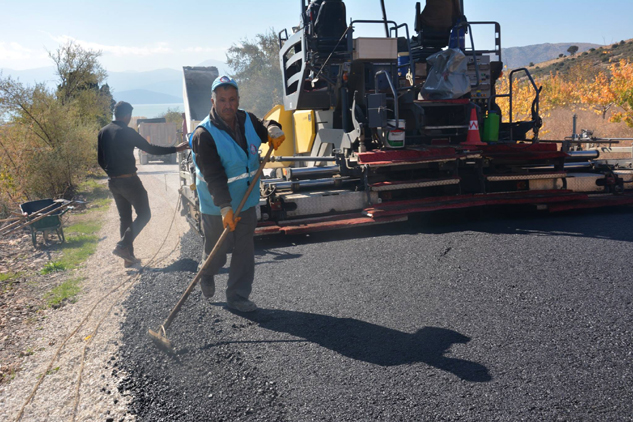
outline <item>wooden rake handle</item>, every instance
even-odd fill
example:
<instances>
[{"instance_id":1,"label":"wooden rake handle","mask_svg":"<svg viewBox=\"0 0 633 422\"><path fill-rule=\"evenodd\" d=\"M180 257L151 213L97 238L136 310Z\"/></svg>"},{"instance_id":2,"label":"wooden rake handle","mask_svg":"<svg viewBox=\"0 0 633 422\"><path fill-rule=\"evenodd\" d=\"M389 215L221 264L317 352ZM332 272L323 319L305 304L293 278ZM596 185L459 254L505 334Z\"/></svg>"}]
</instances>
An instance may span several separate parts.
<instances>
[{"instance_id":1,"label":"wooden rake handle","mask_svg":"<svg viewBox=\"0 0 633 422\"><path fill-rule=\"evenodd\" d=\"M201 277L203 273L219 250L221 246L230 232L230 228L227 226L216 243L213 249L196 275L187 288L178 302L172 310L162 326L165 331L169 326ZM253 179L254 182L250 184L237 209L234 214L235 218L237 218L251 193L255 185L259 185L255 181L258 181L263 171L265 166L269 160L273 150L270 146L268 151L258 169Z\"/></svg>"}]
</instances>

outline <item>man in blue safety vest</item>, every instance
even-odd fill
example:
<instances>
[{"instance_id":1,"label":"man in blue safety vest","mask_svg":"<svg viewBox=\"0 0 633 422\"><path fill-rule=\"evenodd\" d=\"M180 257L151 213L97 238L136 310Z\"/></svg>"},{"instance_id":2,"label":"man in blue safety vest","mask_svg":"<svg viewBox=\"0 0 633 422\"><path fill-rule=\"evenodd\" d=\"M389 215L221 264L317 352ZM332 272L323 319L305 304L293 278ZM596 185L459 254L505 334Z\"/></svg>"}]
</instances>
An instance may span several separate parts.
<instances>
[{"instance_id":1,"label":"man in blue safety vest","mask_svg":"<svg viewBox=\"0 0 633 422\"><path fill-rule=\"evenodd\" d=\"M267 142L276 150L285 138L280 125L274 121L261 121L252 114L239 109L239 94L237 82L228 76L220 76L212 83L212 108L209 115L198 126L192 134L191 142L196 168L196 187L199 199L204 242L202 262L206 260L227 225L231 232L203 274L200 282L204 297L211 298L215 292L214 275L225 265L227 253L232 252L232 256L226 292L227 307L242 312L254 312L258 308L249 298L254 277L254 232L257 224L256 207L259 202L259 189L254 187L237 219L234 214L249 185L258 181L253 178L259 166L259 145Z\"/></svg>"}]
</instances>

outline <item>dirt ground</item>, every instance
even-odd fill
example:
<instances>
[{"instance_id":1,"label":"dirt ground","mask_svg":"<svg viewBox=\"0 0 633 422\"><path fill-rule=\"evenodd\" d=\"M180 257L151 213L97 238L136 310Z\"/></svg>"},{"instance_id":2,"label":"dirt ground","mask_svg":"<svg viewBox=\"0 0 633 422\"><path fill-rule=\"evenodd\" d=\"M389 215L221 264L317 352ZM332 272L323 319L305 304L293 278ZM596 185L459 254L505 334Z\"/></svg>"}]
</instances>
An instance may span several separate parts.
<instances>
[{"instance_id":1,"label":"dirt ground","mask_svg":"<svg viewBox=\"0 0 633 422\"><path fill-rule=\"evenodd\" d=\"M28 231L0 240L0 268L3 273L12 272L22 275L3 284L0 299L0 369L2 376L0 387L0 420L48 421L53 420L112 421L133 420L133 416L127 414L127 398L121 396L117 388L118 381L124 374L119 373L114 362L120 337L119 324L124 315L120 304L131 286L138 280L140 271L152 271L166 266L178 258L180 235L189 228L175 208L177 196L173 188L167 186L167 178L177 177L171 166L164 166L163 170L139 172L149 195L153 218L135 242L136 255L143 261L140 266L126 270L121 260L110 253L118 239L118 216L113 203L103 215L103 224L96 253L82 266L76 270L40 275L40 271L48 261L57 259L60 253L53 238L50 245L34 249ZM75 303L67 303L56 309L45 307L44 294L68 278L83 278L81 289ZM70 219L82 217L70 215Z\"/></svg>"}]
</instances>

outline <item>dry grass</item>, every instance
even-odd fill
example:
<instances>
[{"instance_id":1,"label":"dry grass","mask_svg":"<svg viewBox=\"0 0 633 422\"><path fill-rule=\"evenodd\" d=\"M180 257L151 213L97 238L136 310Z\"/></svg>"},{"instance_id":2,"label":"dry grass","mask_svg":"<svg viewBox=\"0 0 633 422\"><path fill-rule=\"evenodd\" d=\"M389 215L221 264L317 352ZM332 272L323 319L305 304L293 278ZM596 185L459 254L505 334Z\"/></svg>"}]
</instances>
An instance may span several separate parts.
<instances>
[{"instance_id":1,"label":"dry grass","mask_svg":"<svg viewBox=\"0 0 633 422\"><path fill-rule=\"evenodd\" d=\"M593 132L593 136L600 138L633 138L633 128L629 128L623 123L609 123L608 118L604 119L600 116L590 111L573 111L569 109L557 109L552 111L543 117L544 122L544 126L541 132L540 139L561 140L573 134L573 115L577 114L577 133L580 133L583 128ZM632 141L622 141L616 146L630 146Z\"/></svg>"}]
</instances>

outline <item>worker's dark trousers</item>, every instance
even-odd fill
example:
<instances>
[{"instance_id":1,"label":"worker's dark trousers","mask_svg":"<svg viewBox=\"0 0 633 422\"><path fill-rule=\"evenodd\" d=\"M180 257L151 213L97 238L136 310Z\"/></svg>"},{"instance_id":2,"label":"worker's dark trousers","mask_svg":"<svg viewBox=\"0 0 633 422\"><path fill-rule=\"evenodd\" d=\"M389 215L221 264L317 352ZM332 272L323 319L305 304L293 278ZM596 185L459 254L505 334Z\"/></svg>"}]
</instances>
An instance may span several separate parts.
<instances>
[{"instance_id":1,"label":"worker's dark trousers","mask_svg":"<svg viewBox=\"0 0 633 422\"><path fill-rule=\"evenodd\" d=\"M138 176L121 178L113 178L109 180L109 188L113 195L118 211L120 218L120 234L121 238L117 245L128 247L131 254L134 255L133 242L134 240L149 221L151 216L147 192ZM132 206L136 214L136 219L132 220Z\"/></svg>"},{"instance_id":2,"label":"worker's dark trousers","mask_svg":"<svg viewBox=\"0 0 633 422\"><path fill-rule=\"evenodd\" d=\"M239 216L241 219L237 224L235 231L229 233L221 248L204 272L205 275L216 275L227 262L227 253L232 253L226 295L227 301L237 301L249 298L254 278L254 233L257 222L255 206L241 212ZM201 213L204 238L204 247L202 255L202 264L213 249L224 229L221 216L215 216Z\"/></svg>"}]
</instances>

